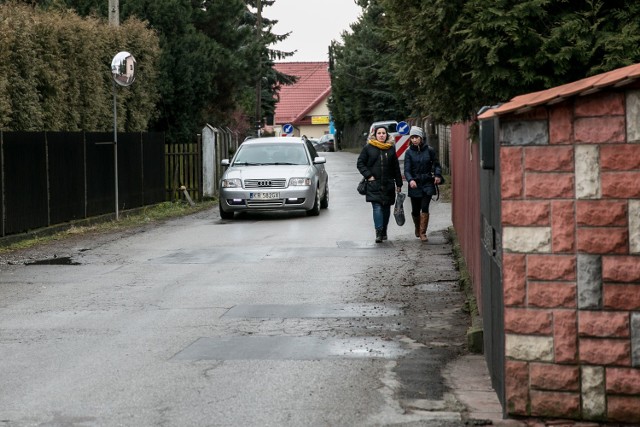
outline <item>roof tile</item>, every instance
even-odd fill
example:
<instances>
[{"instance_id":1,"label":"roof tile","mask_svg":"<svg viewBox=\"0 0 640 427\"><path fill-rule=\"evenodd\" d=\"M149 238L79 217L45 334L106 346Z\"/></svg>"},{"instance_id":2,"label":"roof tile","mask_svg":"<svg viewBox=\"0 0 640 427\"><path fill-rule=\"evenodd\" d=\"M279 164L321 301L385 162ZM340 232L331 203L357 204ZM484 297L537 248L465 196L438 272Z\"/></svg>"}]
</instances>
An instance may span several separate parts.
<instances>
[{"instance_id":1,"label":"roof tile","mask_svg":"<svg viewBox=\"0 0 640 427\"><path fill-rule=\"evenodd\" d=\"M640 78L640 64L634 64L629 66L621 68L593 76L570 83L545 90L517 96L510 101L495 108L489 109L477 117L481 120L546 104L552 104L570 97L580 95L585 95L609 86L618 86L630 83Z\"/></svg>"}]
</instances>

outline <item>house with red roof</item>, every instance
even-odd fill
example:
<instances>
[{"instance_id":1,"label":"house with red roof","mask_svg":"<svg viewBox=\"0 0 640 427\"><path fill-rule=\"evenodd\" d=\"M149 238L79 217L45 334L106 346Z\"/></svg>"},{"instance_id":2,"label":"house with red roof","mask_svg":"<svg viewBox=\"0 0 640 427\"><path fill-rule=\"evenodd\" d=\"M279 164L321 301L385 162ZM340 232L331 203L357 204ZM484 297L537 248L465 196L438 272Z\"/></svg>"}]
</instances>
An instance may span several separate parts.
<instances>
[{"instance_id":1,"label":"house with red roof","mask_svg":"<svg viewBox=\"0 0 640 427\"><path fill-rule=\"evenodd\" d=\"M276 70L282 73L299 77L295 84L281 87L279 94L279 100L276 105L273 126L276 135L283 135L282 128L286 123L294 126L293 136L300 136L305 135L311 138L318 138L330 132L330 121L328 105L328 101L331 91L331 86L328 62L284 62L275 64Z\"/></svg>"}]
</instances>

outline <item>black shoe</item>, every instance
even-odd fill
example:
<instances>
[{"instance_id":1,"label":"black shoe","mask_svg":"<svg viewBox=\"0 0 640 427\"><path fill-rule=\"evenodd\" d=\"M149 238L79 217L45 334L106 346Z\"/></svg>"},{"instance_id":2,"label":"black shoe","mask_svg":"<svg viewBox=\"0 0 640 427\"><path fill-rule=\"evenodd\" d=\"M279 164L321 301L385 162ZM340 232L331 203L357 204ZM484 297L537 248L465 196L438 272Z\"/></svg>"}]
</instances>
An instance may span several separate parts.
<instances>
[{"instance_id":1,"label":"black shoe","mask_svg":"<svg viewBox=\"0 0 640 427\"><path fill-rule=\"evenodd\" d=\"M386 228L382 230L382 240L384 241L388 239L387 232Z\"/></svg>"},{"instance_id":2,"label":"black shoe","mask_svg":"<svg viewBox=\"0 0 640 427\"><path fill-rule=\"evenodd\" d=\"M377 243L381 243L383 239L383 231L381 230L377 230L376 228L376 237L375 242Z\"/></svg>"}]
</instances>

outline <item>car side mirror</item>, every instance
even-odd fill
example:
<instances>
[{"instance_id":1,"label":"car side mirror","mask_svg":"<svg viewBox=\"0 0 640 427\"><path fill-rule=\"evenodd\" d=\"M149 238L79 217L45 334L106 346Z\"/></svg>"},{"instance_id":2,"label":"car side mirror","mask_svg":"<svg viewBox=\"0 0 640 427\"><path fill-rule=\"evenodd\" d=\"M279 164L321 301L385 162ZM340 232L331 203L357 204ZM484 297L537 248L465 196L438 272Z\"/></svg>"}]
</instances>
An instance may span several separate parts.
<instances>
[{"instance_id":1,"label":"car side mirror","mask_svg":"<svg viewBox=\"0 0 640 427\"><path fill-rule=\"evenodd\" d=\"M222 159L221 161L221 165L224 166L229 166L230 162L229 159Z\"/></svg>"},{"instance_id":2,"label":"car side mirror","mask_svg":"<svg viewBox=\"0 0 640 427\"><path fill-rule=\"evenodd\" d=\"M325 164L326 162L326 158L324 157L315 157L313 163L316 164Z\"/></svg>"}]
</instances>

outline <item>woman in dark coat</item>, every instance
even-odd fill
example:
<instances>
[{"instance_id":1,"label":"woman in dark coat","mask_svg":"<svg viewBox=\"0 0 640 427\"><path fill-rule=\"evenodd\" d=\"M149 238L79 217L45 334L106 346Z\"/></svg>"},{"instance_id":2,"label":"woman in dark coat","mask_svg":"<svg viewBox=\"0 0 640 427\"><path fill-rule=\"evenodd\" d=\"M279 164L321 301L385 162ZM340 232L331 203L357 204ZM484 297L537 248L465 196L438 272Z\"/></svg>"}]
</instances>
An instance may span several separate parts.
<instances>
[{"instance_id":1,"label":"woman in dark coat","mask_svg":"<svg viewBox=\"0 0 640 427\"><path fill-rule=\"evenodd\" d=\"M410 148L405 152L404 167L405 177L409 186L408 195L411 201L411 213L415 228L415 235L420 238L422 242L427 242L427 231L429 220L429 207L432 196L436 194L436 185L444 182L442 175L441 167L435 150L428 145L424 139L424 131L419 127L413 126L410 131Z\"/></svg>"},{"instance_id":2,"label":"woman in dark coat","mask_svg":"<svg viewBox=\"0 0 640 427\"><path fill-rule=\"evenodd\" d=\"M387 239L387 230L392 205L395 203L396 193L401 191L402 183L402 177L395 147L395 142L389 135L386 127L380 126L375 128L368 142L362 150L357 161L357 167L359 171L367 181L366 201L372 204L374 226L376 231L376 244Z\"/></svg>"}]
</instances>

